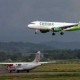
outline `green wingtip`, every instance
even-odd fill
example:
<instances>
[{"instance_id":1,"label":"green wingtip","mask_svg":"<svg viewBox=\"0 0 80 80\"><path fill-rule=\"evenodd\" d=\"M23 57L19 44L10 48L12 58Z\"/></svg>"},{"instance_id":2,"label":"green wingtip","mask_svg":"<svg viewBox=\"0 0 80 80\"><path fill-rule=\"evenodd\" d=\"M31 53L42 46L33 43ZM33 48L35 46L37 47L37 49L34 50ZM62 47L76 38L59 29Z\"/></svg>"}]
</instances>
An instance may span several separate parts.
<instances>
[{"instance_id":1,"label":"green wingtip","mask_svg":"<svg viewBox=\"0 0 80 80\"><path fill-rule=\"evenodd\" d=\"M80 21L78 22L79 24L80 22Z\"/></svg>"}]
</instances>

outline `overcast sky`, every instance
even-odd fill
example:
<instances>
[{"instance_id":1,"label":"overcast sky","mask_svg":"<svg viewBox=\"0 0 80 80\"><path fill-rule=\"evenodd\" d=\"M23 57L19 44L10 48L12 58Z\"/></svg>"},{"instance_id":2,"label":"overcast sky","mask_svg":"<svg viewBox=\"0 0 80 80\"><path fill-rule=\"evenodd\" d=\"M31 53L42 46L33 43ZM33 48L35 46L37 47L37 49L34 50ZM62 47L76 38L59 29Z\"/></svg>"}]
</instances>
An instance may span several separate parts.
<instances>
[{"instance_id":1,"label":"overcast sky","mask_svg":"<svg viewBox=\"0 0 80 80\"><path fill-rule=\"evenodd\" d=\"M66 33L62 36L58 33L56 33L56 36L52 36L51 34L52 34L51 32L49 33L44 34L40 33L36 34L38 35L33 34L36 32L33 30L31 30L27 28L27 25L32 21L38 20L49 21L67 22L78 22L80 19L80 0L0 0L0 42L6 41L4 42L15 41L32 42L36 42L41 43L39 42L55 41L80 41L80 31L72 32L64 32Z\"/></svg>"}]
</instances>

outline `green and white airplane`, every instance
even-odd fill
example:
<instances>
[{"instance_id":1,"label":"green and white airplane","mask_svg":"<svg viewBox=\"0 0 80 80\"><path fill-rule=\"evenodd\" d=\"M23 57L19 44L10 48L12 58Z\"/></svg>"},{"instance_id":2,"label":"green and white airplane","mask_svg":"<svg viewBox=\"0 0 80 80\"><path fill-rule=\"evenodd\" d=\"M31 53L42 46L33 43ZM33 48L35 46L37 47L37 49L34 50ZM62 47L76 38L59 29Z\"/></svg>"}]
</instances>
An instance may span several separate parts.
<instances>
[{"instance_id":1,"label":"green and white airplane","mask_svg":"<svg viewBox=\"0 0 80 80\"><path fill-rule=\"evenodd\" d=\"M55 32L60 32L61 35L65 34L64 33L64 31L73 31L80 30L80 22L78 23L73 23L59 22L54 22L40 21L35 21L31 22L29 25L28 23L28 28L36 30L35 33L35 34L39 31L42 33L46 33L50 31L52 31L52 35L55 35Z\"/></svg>"}]
</instances>

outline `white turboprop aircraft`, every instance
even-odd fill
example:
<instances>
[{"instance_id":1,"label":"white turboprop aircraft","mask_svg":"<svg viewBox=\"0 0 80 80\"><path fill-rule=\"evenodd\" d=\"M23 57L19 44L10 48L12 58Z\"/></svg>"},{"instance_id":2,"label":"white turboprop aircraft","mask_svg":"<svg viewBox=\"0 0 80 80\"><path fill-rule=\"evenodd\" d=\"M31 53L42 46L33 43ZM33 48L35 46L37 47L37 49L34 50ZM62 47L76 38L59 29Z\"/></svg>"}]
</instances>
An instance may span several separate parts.
<instances>
[{"instance_id":1,"label":"white turboprop aircraft","mask_svg":"<svg viewBox=\"0 0 80 80\"><path fill-rule=\"evenodd\" d=\"M55 32L60 32L61 35L65 34L64 33L64 31L73 31L80 30L80 23L73 23L59 22L54 22L40 21L35 21L31 22L29 25L28 23L28 28L35 29L36 30L35 33L36 34L39 29L41 33L46 33L50 31L52 31L52 35L55 35Z\"/></svg>"},{"instance_id":2,"label":"white turboprop aircraft","mask_svg":"<svg viewBox=\"0 0 80 80\"><path fill-rule=\"evenodd\" d=\"M21 62L9 63L0 63L1 64L7 65L7 68L10 72L15 71L15 72L26 71L28 72L33 69L36 68L36 67L41 65L42 64L49 63L47 62L39 62L40 60L40 52L39 50L36 54L34 61L30 62Z\"/></svg>"}]
</instances>

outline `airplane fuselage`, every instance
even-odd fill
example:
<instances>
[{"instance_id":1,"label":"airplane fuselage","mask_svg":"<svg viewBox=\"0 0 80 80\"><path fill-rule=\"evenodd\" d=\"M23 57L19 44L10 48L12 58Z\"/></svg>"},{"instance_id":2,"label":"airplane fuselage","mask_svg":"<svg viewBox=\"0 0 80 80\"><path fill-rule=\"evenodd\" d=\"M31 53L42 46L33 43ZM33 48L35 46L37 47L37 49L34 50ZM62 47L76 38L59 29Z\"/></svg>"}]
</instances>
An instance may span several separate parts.
<instances>
[{"instance_id":1,"label":"airplane fuselage","mask_svg":"<svg viewBox=\"0 0 80 80\"><path fill-rule=\"evenodd\" d=\"M30 63L27 63L15 64L9 66L8 64L8 70L16 71L19 70L30 70L37 67L38 66L42 64L38 63L28 62Z\"/></svg>"},{"instance_id":2,"label":"airplane fuselage","mask_svg":"<svg viewBox=\"0 0 80 80\"><path fill-rule=\"evenodd\" d=\"M77 23L67 23L63 22L65 23L59 22L49 22L39 21L36 21L32 22L32 23L28 25L28 27L34 29L43 30L44 28L44 30L48 29L51 30L53 28L59 28L65 26L63 27L76 24Z\"/></svg>"}]
</instances>

